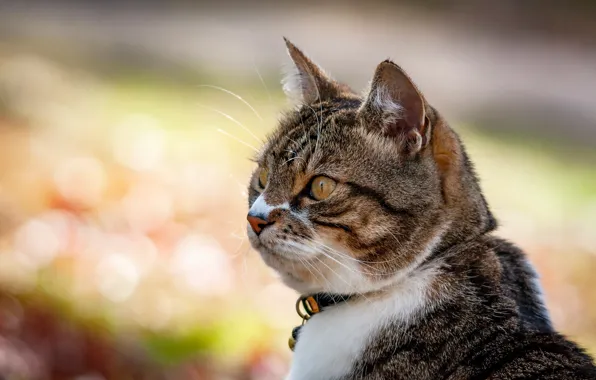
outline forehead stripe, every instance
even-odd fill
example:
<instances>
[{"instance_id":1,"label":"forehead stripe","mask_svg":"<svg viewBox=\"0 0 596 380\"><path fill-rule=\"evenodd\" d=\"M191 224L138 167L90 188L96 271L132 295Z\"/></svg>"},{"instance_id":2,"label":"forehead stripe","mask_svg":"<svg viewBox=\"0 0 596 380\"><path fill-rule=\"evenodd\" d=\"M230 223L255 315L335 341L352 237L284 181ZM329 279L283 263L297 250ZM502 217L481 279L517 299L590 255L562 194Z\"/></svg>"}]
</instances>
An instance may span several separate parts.
<instances>
[{"instance_id":1,"label":"forehead stripe","mask_svg":"<svg viewBox=\"0 0 596 380\"><path fill-rule=\"evenodd\" d=\"M300 156L304 156L318 136L334 118L337 113L345 109L355 110L353 102L344 103L329 102L325 102L303 107L298 112L299 121L292 127L283 134L288 138L281 138L277 144L268 151L273 155L288 156L291 152L286 150L289 146L293 152ZM292 157L286 157L287 160Z\"/></svg>"}]
</instances>

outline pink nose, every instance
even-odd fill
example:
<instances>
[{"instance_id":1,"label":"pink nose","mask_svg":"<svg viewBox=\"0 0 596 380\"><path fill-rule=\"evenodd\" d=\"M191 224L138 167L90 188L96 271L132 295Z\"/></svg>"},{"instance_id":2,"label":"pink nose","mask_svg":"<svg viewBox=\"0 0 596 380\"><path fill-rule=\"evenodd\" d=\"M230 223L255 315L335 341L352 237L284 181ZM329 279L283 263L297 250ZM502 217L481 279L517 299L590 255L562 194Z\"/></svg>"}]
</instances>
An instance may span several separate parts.
<instances>
[{"instance_id":1,"label":"pink nose","mask_svg":"<svg viewBox=\"0 0 596 380\"><path fill-rule=\"evenodd\" d=\"M264 228L272 224L266 220L260 218L260 217L255 216L248 214L247 219L253 231L258 235L259 235Z\"/></svg>"}]
</instances>

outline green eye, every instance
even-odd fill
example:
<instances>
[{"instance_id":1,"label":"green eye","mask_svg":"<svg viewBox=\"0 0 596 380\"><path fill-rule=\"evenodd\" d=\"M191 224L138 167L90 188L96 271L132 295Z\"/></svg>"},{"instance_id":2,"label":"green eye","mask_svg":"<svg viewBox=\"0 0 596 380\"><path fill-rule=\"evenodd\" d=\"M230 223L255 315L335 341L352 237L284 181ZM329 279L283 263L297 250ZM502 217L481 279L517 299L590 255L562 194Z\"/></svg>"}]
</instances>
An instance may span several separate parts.
<instances>
[{"instance_id":1,"label":"green eye","mask_svg":"<svg viewBox=\"0 0 596 380\"><path fill-rule=\"evenodd\" d=\"M260 188L263 189L265 188L268 182L268 170L264 168L261 168L260 171L258 179L259 183L258 183Z\"/></svg>"},{"instance_id":2,"label":"green eye","mask_svg":"<svg viewBox=\"0 0 596 380\"><path fill-rule=\"evenodd\" d=\"M335 190L337 183L332 179L328 177L324 176L317 176L312 182L310 192L312 197L316 200L323 200L329 197L331 193Z\"/></svg>"}]
</instances>

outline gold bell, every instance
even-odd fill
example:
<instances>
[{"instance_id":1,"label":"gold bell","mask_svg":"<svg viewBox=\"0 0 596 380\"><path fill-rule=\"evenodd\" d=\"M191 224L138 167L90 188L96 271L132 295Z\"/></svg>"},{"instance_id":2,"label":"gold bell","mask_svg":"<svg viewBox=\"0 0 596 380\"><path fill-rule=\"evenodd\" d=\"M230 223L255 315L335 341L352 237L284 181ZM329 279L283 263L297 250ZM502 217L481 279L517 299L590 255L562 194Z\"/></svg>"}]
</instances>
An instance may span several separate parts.
<instances>
[{"instance_id":1,"label":"gold bell","mask_svg":"<svg viewBox=\"0 0 596 380\"><path fill-rule=\"evenodd\" d=\"M294 328L293 327L291 335L288 341L288 345L291 350L294 351L298 337L298 334L302 326L298 326Z\"/></svg>"}]
</instances>

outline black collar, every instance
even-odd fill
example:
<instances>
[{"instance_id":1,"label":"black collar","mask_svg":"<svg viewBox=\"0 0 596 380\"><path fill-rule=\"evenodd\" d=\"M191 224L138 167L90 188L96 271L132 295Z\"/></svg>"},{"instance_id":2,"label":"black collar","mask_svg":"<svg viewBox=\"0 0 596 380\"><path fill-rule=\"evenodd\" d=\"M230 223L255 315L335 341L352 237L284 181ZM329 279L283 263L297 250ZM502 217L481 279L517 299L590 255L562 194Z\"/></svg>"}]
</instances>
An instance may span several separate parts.
<instances>
[{"instance_id":1,"label":"black collar","mask_svg":"<svg viewBox=\"0 0 596 380\"><path fill-rule=\"evenodd\" d=\"M300 330L304 323L314 315L323 311L328 308L347 301L355 296L353 295L346 295L327 293L315 293L317 294L308 295L299 297L296 303L296 309L297 313L302 319L302 325L295 327L292 331L291 337L289 339L289 348L293 351L299 335Z\"/></svg>"}]
</instances>

